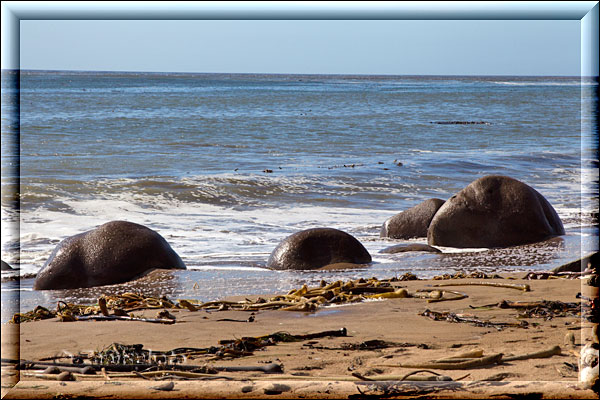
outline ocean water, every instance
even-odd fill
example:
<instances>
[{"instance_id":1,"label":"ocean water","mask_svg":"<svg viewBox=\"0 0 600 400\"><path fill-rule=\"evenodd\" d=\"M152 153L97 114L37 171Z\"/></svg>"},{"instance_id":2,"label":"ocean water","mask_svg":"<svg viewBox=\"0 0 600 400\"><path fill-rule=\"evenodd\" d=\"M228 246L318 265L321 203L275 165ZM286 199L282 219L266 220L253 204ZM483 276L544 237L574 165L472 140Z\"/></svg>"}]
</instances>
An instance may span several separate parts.
<instances>
[{"instance_id":1,"label":"ocean water","mask_svg":"<svg viewBox=\"0 0 600 400\"><path fill-rule=\"evenodd\" d=\"M324 279L367 277L389 278L410 271L421 277L456 271L508 271L547 270L598 249L597 231L598 170L597 81L554 77L454 77L127 73L23 71L19 74L3 73L2 132L2 259L21 269L17 272L2 272L2 310L28 310L39 304L53 307L58 300L93 301L100 294L139 289L176 298L211 300L231 295L276 293ZM426 238L403 241L378 238L384 220L431 197L447 199L475 179L490 174L508 175L527 183L545 196L558 212L568 233L559 240L507 249L443 249L443 255L417 253L383 254L378 252L391 245L408 242L426 243ZM59 241L112 220L128 220L158 231L181 257L189 270L160 274L150 282L68 291L32 291L33 278L8 281L9 275L37 273ZM264 268L269 255L280 241L296 231L316 227L334 227L356 236L373 256L373 265L361 270L326 272L271 271ZM486 124L438 124L453 121L478 121ZM19 192L19 210L15 209L14 190ZM19 90L10 85L18 79Z\"/></svg>"}]
</instances>

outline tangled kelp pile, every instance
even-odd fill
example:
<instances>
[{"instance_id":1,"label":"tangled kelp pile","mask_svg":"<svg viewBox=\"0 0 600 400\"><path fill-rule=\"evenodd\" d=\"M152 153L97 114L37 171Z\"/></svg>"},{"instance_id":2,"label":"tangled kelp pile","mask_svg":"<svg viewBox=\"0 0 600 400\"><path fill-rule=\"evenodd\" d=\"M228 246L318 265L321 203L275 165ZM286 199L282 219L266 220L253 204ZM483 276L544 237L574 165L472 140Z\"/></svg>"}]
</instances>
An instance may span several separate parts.
<instances>
[{"instance_id":1,"label":"tangled kelp pile","mask_svg":"<svg viewBox=\"0 0 600 400\"><path fill-rule=\"evenodd\" d=\"M412 295L392 283L396 282L419 279L413 274L407 273L399 277L380 280L376 278L351 280L346 282L340 280L330 283L321 280L319 287L308 287L306 284L283 295L277 295L268 299L260 297L254 300L232 301L220 300L201 303L195 300L182 299L174 301L164 297L149 297L139 293L125 293L117 295L102 295L96 305L81 305L60 301L54 311L40 306L29 312L15 314L11 320L12 323L18 323L58 317L61 321L96 320L129 320L162 323L175 323L173 315L162 312L154 319L136 317L132 312L149 309L186 309L190 311L207 310L224 310L231 309L249 311L269 310L302 311L308 312L317 310L321 306L359 302L370 299L379 299L413 297L421 297L425 295L417 293ZM445 291L435 291L438 300L442 299Z\"/></svg>"},{"instance_id":2,"label":"tangled kelp pile","mask_svg":"<svg viewBox=\"0 0 600 400\"><path fill-rule=\"evenodd\" d=\"M61 321L67 322L88 319L91 317L106 317L110 319L119 319L146 320L150 322L154 322L161 321L161 318L154 320L141 318L137 318L133 315L133 311L148 309L183 308L182 306L164 297L159 298L153 297L147 297L140 293L132 293L129 292L118 295L104 295L99 298L96 305L86 305L67 303L63 301L59 301L55 310L50 310L41 306L37 306L33 310L23 313L16 313L9 322L17 324L23 322L34 321L58 317Z\"/></svg>"},{"instance_id":3,"label":"tangled kelp pile","mask_svg":"<svg viewBox=\"0 0 600 400\"><path fill-rule=\"evenodd\" d=\"M218 345L204 348L180 347L167 351L145 350L142 344L126 345L114 343L101 351L86 355L81 354L77 357L83 359L88 359L95 365L125 364L136 365L158 363L167 365L180 363L186 360L193 359L199 356L212 355L213 359L236 358L252 355L257 350L280 343L288 343L327 337L347 337L347 328L342 328L338 330L330 330L309 334L291 334L287 332L281 331L266 335L254 337L244 337L237 339L226 339L220 340Z\"/></svg>"},{"instance_id":4,"label":"tangled kelp pile","mask_svg":"<svg viewBox=\"0 0 600 400\"><path fill-rule=\"evenodd\" d=\"M281 331L266 335L255 337L244 337L240 339L226 340L220 340L219 345L205 348L181 347L166 351L148 350L143 348L142 344L127 345L114 343L100 351L88 353L81 353L75 356L70 356L72 363L56 362L61 356L52 358L52 362L23 360L2 359L3 365L13 365L20 370L41 370L33 376L46 379L73 380L72 373L82 375L97 375L98 370L103 372L105 379L128 377L143 377L161 375L177 375L189 378L197 378L206 379L208 375L214 375L221 371L230 372L243 372L254 371L268 374L277 373L283 373L283 365L276 363L269 363L262 365L238 366L192 365L184 362L202 355L214 356L211 360L242 357L252 355L254 351L283 342L295 342L328 337L347 337L347 328L336 329L307 334L300 334L296 335ZM114 374L114 373L134 373L130 375ZM66 374L59 378L57 374Z\"/></svg>"},{"instance_id":5,"label":"tangled kelp pile","mask_svg":"<svg viewBox=\"0 0 600 400\"><path fill-rule=\"evenodd\" d=\"M450 312L437 312L428 309L418 315L431 318L436 321L445 321L457 323L470 323L476 326L483 327L492 327L500 331L507 327L527 327L528 325L527 321L522 321L519 323L499 322L495 322L479 319L473 316L462 315Z\"/></svg>"},{"instance_id":6,"label":"tangled kelp pile","mask_svg":"<svg viewBox=\"0 0 600 400\"><path fill-rule=\"evenodd\" d=\"M518 323L504 322L494 322L487 320L482 320L472 315L458 314L450 312L442 312L432 311L428 309L418 315L431 318L436 321L444 321L456 323L470 323L476 326L485 327L492 327L500 331L507 327L514 327L527 328L530 324L523 318L541 318L545 320L549 320L559 317L582 317L582 310L587 319L588 311L590 305L585 303L554 301L545 300L525 302L513 302L509 300L503 300L497 303L476 307L470 306L471 309L481 309L488 310L494 308L517 310L516 318L520 320ZM537 326L536 322L530 325Z\"/></svg>"},{"instance_id":7,"label":"tangled kelp pile","mask_svg":"<svg viewBox=\"0 0 600 400\"><path fill-rule=\"evenodd\" d=\"M310 287L305 284L284 294L277 295L269 298L258 297L253 300L247 298L240 301L220 300L204 302L189 299L171 300L166 297L152 297L130 292L117 295L101 295L95 305L82 305L59 301L55 310L50 310L40 305L30 312L15 314L10 322L18 323L58 317L63 322L90 320L121 320L171 324L176 323L176 318L166 310L171 309L186 309L190 311L211 311L234 310L255 312L263 310L273 310L313 312L324 306L355 303L369 300L403 298L417 298L426 299L428 303L457 300L468 298L468 294L444 288L448 286L483 286L509 288L530 292L530 286L526 284L491 282L487 281L439 283L430 285L436 287L431 289L419 289L411 293L396 283L404 281L419 280L413 273L407 273L401 276L382 280L375 278L350 280L345 282L340 280L329 283L323 280L315 287ZM579 302L571 304L545 301L523 311L521 317L542 317L550 318L567 315L575 315L575 308L580 306ZM474 278L483 279L494 279L497 275L489 276L481 272L470 273L458 272L453 275L434 276L434 280ZM133 312L150 309L161 310L154 319L136 315ZM508 303L504 302L504 308L508 308ZM247 321L254 320L252 316Z\"/></svg>"}]
</instances>

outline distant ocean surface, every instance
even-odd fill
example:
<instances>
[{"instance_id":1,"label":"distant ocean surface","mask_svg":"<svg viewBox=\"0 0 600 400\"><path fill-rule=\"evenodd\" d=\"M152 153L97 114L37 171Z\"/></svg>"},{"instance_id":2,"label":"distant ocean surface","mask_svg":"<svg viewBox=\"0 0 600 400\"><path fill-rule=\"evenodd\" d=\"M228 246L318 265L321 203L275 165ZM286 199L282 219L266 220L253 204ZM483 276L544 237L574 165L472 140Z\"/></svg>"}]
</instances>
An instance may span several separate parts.
<instances>
[{"instance_id":1,"label":"distant ocean surface","mask_svg":"<svg viewBox=\"0 0 600 400\"><path fill-rule=\"evenodd\" d=\"M423 278L458 270L491 272L550 269L598 248L598 231L591 214L598 211L597 123L591 110L598 106L597 81L548 77L463 77L128 73L20 71L20 157L11 157L9 145L16 128L6 117L16 105L2 102L2 227L20 219L19 240L3 240L2 259L26 274L37 273L60 240L115 219L140 223L160 233L181 257L189 270L170 273L144 289L174 298L215 299L233 295L285 292L304 283L363 277L389 278L410 271ZM509 175L537 189L555 207L567 231L562 241L500 250L474 249L445 249L442 255L417 253L379 254L385 247L404 242L426 243L426 239L403 241L378 238L384 220L431 197L447 199L472 181L488 174ZM367 269L331 272L277 272L264 269L269 254L283 238L295 232L312 227L334 227L358 237L375 259ZM5 282L9 273L2 271L2 308L4 312L20 298L23 311L39 304L54 308L57 300L94 301L99 293L131 291L130 285L71 291L32 291L33 279ZM9 191L17 183L10 167L20 167L20 214L10 207ZM3 72L3 96L17 95L10 85L11 74ZM486 124L438 124L438 122L481 122Z\"/></svg>"}]
</instances>

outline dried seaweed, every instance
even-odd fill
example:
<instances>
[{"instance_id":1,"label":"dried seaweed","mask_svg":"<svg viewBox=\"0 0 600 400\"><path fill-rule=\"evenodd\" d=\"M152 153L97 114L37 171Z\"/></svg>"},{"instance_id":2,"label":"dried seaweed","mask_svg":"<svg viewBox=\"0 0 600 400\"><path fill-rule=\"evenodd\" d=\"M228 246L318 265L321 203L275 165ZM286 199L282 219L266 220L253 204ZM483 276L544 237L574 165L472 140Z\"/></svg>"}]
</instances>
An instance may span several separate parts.
<instances>
[{"instance_id":1,"label":"dried seaweed","mask_svg":"<svg viewBox=\"0 0 600 400\"><path fill-rule=\"evenodd\" d=\"M529 323L523 320L518 323L500 322L494 322L477 319L476 317L469 317L449 312L437 312L428 309L418 315L429 317L436 321L446 321L456 323L470 323L476 326L483 327L492 327L500 331L507 327L516 327L527 328Z\"/></svg>"},{"instance_id":2,"label":"dried seaweed","mask_svg":"<svg viewBox=\"0 0 600 400\"><path fill-rule=\"evenodd\" d=\"M104 295L99 298L97 304L91 305L84 305L68 303L59 300L56 310L49 310L40 306L32 311L25 313L18 313L13 316L11 323L17 323L57 317L62 321L72 321L89 319L104 320L132 320L136 318L131 312L148 309L186 309L190 311L207 310L220 310L231 309L247 311L270 310L276 309L290 311L312 312L325 305L358 302L374 298L395 298L406 297L406 291L392 285L392 282L418 279L414 274L407 273L399 277L381 280L376 278L351 280L346 282L338 281L329 283L322 281L319 287L310 287L306 285L282 295L277 295L268 299L259 298L255 300L231 301L222 300L199 303L193 300L182 299L178 301L173 301L165 297L151 297L138 293L129 292L118 295ZM164 323L174 323L171 321L160 321ZM143 319L147 322L159 322L150 320Z\"/></svg>"},{"instance_id":3,"label":"dried seaweed","mask_svg":"<svg viewBox=\"0 0 600 400\"><path fill-rule=\"evenodd\" d=\"M502 300L497 306L504 309L509 308L521 310L518 316L520 318L543 318L547 320L557 317L580 316L582 304L573 302L552 301L546 300L531 302L513 302L506 300Z\"/></svg>"},{"instance_id":4,"label":"dried seaweed","mask_svg":"<svg viewBox=\"0 0 600 400\"><path fill-rule=\"evenodd\" d=\"M527 292L531 290L530 286L527 284L513 284L507 283L487 282L482 281L478 282L465 282L463 283L461 282L443 283L432 285L436 287L449 286L488 286L493 287L508 288L526 291Z\"/></svg>"}]
</instances>

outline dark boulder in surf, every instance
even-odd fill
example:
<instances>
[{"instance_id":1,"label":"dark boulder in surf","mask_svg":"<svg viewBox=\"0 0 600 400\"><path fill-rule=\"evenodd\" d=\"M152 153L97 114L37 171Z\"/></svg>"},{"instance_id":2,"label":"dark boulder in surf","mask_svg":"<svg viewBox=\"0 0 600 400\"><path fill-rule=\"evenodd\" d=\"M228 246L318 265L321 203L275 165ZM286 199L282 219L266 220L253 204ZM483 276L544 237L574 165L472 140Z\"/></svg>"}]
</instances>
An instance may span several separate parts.
<instances>
[{"instance_id":1,"label":"dark boulder in surf","mask_svg":"<svg viewBox=\"0 0 600 400\"><path fill-rule=\"evenodd\" d=\"M436 213L429 226L427 238L430 245L463 248L491 248L506 247L538 242L565 233L562 223L555 210L545 198L533 188L515 179L506 176L490 175L476 180L448 200Z\"/></svg>"},{"instance_id":2,"label":"dark boulder in surf","mask_svg":"<svg viewBox=\"0 0 600 400\"><path fill-rule=\"evenodd\" d=\"M2 260L0 260L1 262L1 270L4 271L13 271L17 269L12 268L9 264Z\"/></svg>"},{"instance_id":3,"label":"dark boulder in surf","mask_svg":"<svg viewBox=\"0 0 600 400\"><path fill-rule=\"evenodd\" d=\"M369 253L359 241L348 233L332 228L312 228L295 233L284 239L272 252L267 263L268 268L276 270L315 270L333 264L342 263L361 264L370 263L372 259Z\"/></svg>"},{"instance_id":4,"label":"dark boulder in surf","mask_svg":"<svg viewBox=\"0 0 600 400\"><path fill-rule=\"evenodd\" d=\"M123 221L113 221L104 224L90 231L69 237L59 243L42 269L37 275L34 285L35 290L83 288L127 282L140 277L154 269L186 269L184 263L163 237L156 232L142 225Z\"/></svg>"},{"instance_id":5,"label":"dark boulder in surf","mask_svg":"<svg viewBox=\"0 0 600 400\"><path fill-rule=\"evenodd\" d=\"M433 198L425 201L415 206L397 214L384 222L380 232L380 237L387 237L395 239L407 239L419 237L426 237L428 228L431 221L438 210L444 203L442 199Z\"/></svg>"}]
</instances>

